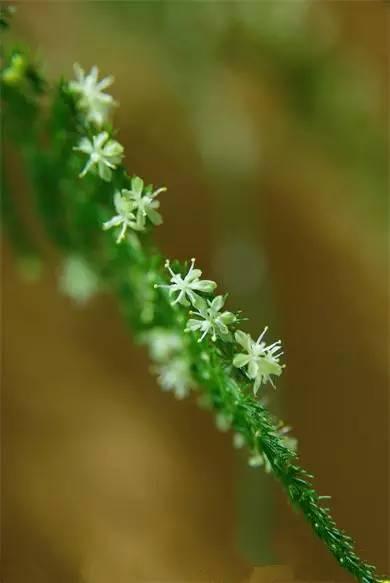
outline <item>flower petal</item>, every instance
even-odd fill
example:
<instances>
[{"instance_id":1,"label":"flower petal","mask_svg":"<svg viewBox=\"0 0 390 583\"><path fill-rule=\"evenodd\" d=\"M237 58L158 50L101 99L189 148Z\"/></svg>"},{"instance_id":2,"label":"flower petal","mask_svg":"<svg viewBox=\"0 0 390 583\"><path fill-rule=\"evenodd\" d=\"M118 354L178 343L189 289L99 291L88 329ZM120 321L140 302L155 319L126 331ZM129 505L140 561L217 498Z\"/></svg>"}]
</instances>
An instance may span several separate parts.
<instances>
[{"instance_id":1,"label":"flower petal","mask_svg":"<svg viewBox=\"0 0 390 583\"><path fill-rule=\"evenodd\" d=\"M188 320L186 328L191 331L196 331L201 329L202 327L202 322L199 320L193 319L189 319L191 320Z\"/></svg>"},{"instance_id":2,"label":"flower petal","mask_svg":"<svg viewBox=\"0 0 390 583\"><path fill-rule=\"evenodd\" d=\"M249 355L243 354L237 354L236 356L235 354L233 361L233 365L238 368L241 368L247 365L249 361L250 358Z\"/></svg>"},{"instance_id":3,"label":"flower petal","mask_svg":"<svg viewBox=\"0 0 390 583\"><path fill-rule=\"evenodd\" d=\"M117 191L114 194L113 198L114 206L118 214L121 214L123 209L122 198L124 191L123 189L121 192Z\"/></svg>"},{"instance_id":4,"label":"flower petal","mask_svg":"<svg viewBox=\"0 0 390 583\"><path fill-rule=\"evenodd\" d=\"M192 287L192 288L205 293L213 293L217 286L218 285L214 282L210 280L199 280L201 281L193 282Z\"/></svg>"},{"instance_id":5,"label":"flower petal","mask_svg":"<svg viewBox=\"0 0 390 583\"><path fill-rule=\"evenodd\" d=\"M204 298L198 295L195 295L193 303L194 306L204 318L207 313L207 303Z\"/></svg>"},{"instance_id":6,"label":"flower petal","mask_svg":"<svg viewBox=\"0 0 390 583\"><path fill-rule=\"evenodd\" d=\"M124 149L123 146L116 141L115 140L111 140L105 145L104 150L104 155L110 157L121 157Z\"/></svg>"},{"instance_id":7,"label":"flower petal","mask_svg":"<svg viewBox=\"0 0 390 583\"><path fill-rule=\"evenodd\" d=\"M226 325L219 319L216 322L216 327L219 333L226 336L229 332L229 331Z\"/></svg>"},{"instance_id":8,"label":"flower petal","mask_svg":"<svg viewBox=\"0 0 390 583\"><path fill-rule=\"evenodd\" d=\"M109 136L107 132L105 130L104 132L100 132L98 135L93 137L94 147L97 148L101 148L102 146L107 140Z\"/></svg>"},{"instance_id":9,"label":"flower petal","mask_svg":"<svg viewBox=\"0 0 390 583\"><path fill-rule=\"evenodd\" d=\"M188 282L191 282L195 280L200 278L202 274L202 271L198 269L190 269L185 278Z\"/></svg>"},{"instance_id":10,"label":"flower petal","mask_svg":"<svg viewBox=\"0 0 390 583\"><path fill-rule=\"evenodd\" d=\"M253 379L257 377L258 376L259 368L257 361L250 359L248 365L247 373L249 377L249 378Z\"/></svg>"},{"instance_id":11,"label":"flower petal","mask_svg":"<svg viewBox=\"0 0 390 583\"><path fill-rule=\"evenodd\" d=\"M262 383L262 377L260 373L256 378L255 381L253 389L255 395L256 395Z\"/></svg>"},{"instance_id":12,"label":"flower petal","mask_svg":"<svg viewBox=\"0 0 390 583\"><path fill-rule=\"evenodd\" d=\"M162 224L163 220L161 214L156 211L152 208L148 207L150 208L146 208L146 213L148 217L153 224L157 226L161 224Z\"/></svg>"},{"instance_id":13,"label":"flower petal","mask_svg":"<svg viewBox=\"0 0 390 583\"><path fill-rule=\"evenodd\" d=\"M113 75L112 77L111 75L104 78L96 84L96 88L99 92L102 91L107 88L113 84L114 80ZM110 97L112 100L111 96L107 96Z\"/></svg>"},{"instance_id":14,"label":"flower petal","mask_svg":"<svg viewBox=\"0 0 390 583\"><path fill-rule=\"evenodd\" d=\"M75 149L82 152L87 154L91 154L93 151L93 146L89 139L84 137L80 140L80 141L78 145Z\"/></svg>"},{"instance_id":15,"label":"flower petal","mask_svg":"<svg viewBox=\"0 0 390 583\"><path fill-rule=\"evenodd\" d=\"M99 175L104 181L108 182L110 181L112 176L112 172L110 168L108 166L101 162L99 162L98 167Z\"/></svg>"},{"instance_id":16,"label":"flower petal","mask_svg":"<svg viewBox=\"0 0 390 583\"><path fill-rule=\"evenodd\" d=\"M211 305L210 307L214 310L218 312L220 311L223 306L225 302L225 300L223 296L221 295L219 295L212 300Z\"/></svg>"},{"instance_id":17,"label":"flower petal","mask_svg":"<svg viewBox=\"0 0 390 583\"><path fill-rule=\"evenodd\" d=\"M228 326L236 321L236 317L232 312L226 311L227 312L223 312L219 318L224 324Z\"/></svg>"},{"instance_id":18,"label":"flower petal","mask_svg":"<svg viewBox=\"0 0 390 583\"><path fill-rule=\"evenodd\" d=\"M235 333L235 338L236 342L242 346L247 352L250 352L251 344L251 340L250 335L238 329Z\"/></svg>"},{"instance_id":19,"label":"flower petal","mask_svg":"<svg viewBox=\"0 0 390 583\"><path fill-rule=\"evenodd\" d=\"M136 176L134 176L131 180L131 185L132 189L135 193L140 194L142 193L144 187L144 183L142 179L140 177Z\"/></svg>"}]
</instances>

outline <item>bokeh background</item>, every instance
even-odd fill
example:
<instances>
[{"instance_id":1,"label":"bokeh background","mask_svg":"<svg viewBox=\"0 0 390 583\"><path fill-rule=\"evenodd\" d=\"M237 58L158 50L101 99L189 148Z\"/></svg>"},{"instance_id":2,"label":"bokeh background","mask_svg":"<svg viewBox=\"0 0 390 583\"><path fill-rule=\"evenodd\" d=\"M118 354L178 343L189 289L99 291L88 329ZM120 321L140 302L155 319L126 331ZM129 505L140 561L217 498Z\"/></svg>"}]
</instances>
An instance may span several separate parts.
<instances>
[{"instance_id":1,"label":"bokeh background","mask_svg":"<svg viewBox=\"0 0 390 583\"><path fill-rule=\"evenodd\" d=\"M389 570L388 314L388 200L386 127L388 123L388 37L385 1L288 1L19 2L12 37L32 47L50 79L72 76L72 63L79 62L85 69L97 63L103 75L111 73L116 77L113 93L120 105L115 117L129 170L169 189L162 202L164 225L155 233L165 254L182 259L194 256L230 295L230 305L244 309L253 335L269 322L274 336L284 338L287 368L269 405L291 424L300 445L301 462L316 475L320 492L331 495L335 518L358 541L358 550L381 571ZM158 390L143 349L134 346L112 296L101 293L81 308L58 289L63 259L43 236L30 201L30 185L19 164L17 153L9 149L7 161L20 214L32 228L47 260L42 277L31 283L22 278L6 241L3 248L3 581L7 583L237 582L253 580L253 566L285 565L283 580L347 580L301 518L291 510L274 479L247 467L244 457L231 449L231 435L217 432L214 420L190 401L179 402ZM269 567L260 577L281 577L277 567Z\"/></svg>"}]
</instances>

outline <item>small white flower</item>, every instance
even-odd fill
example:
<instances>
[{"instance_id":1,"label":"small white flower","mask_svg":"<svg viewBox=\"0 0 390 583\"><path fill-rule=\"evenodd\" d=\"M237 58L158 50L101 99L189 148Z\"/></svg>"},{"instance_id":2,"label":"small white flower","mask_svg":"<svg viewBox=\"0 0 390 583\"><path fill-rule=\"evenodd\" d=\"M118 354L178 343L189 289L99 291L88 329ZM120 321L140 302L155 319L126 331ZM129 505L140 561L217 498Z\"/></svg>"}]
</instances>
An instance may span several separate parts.
<instances>
[{"instance_id":1,"label":"small white flower","mask_svg":"<svg viewBox=\"0 0 390 583\"><path fill-rule=\"evenodd\" d=\"M256 452L256 453L249 457L248 462L249 466L255 468L263 466L266 473L270 473L272 471L272 467L270 462L268 458L264 452L262 453Z\"/></svg>"},{"instance_id":2,"label":"small white flower","mask_svg":"<svg viewBox=\"0 0 390 583\"><path fill-rule=\"evenodd\" d=\"M98 81L98 69L95 65L87 75L84 71L76 62L74 69L76 80L69 83L69 88L78 95L78 107L85 112L87 121L92 122L99 126L107 121L109 112L116 103L110 94L104 93L104 89L110 86L113 82L113 77L110 76Z\"/></svg>"},{"instance_id":3,"label":"small white flower","mask_svg":"<svg viewBox=\"0 0 390 583\"><path fill-rule=\"evenodd\" d=\"M158 362L163 362L169 359L175 354L179 353L183 348L183 341L180 335L175 332L161 328L156 328L149 332L144 336L144 340L148 345L150 353L152 359Z\"/></svg>"},{"instance_id":4,"label":"small white flower","mask_svg":"<svg viewBox=\"0 0 390 583\"><path fill-rule=\"evenodd\" d=\"M243 434L238 432L233 434L233 445L235 449L240 449L244 447L246 443L246 440Z\"/></svg>"},{"instance_id":5,"label":"small white flower","mask_svg":"<svg viewBox=\"0 0 390 583\"><path fill-rule=\"evenodd\" d=\"M124 238L128 228L135 228L136 224L136 218L134 213L135 205L133 201L129 200L127 196L123 195L117 190L114 195L114 204L117 215L104 223L102 227L105 230L115 227L121 226L117 239L118 245Z\"/></svg>"},{"instance_id":6,"label":"small white flower","mask_svg":"<svg viewBox=\"0 0 390 583\"><path fill-rule=\"evenodd\" d=\"M291 451L295 451L297 450L298 440L292 436L291 436L287 434L291 431L291 427L287 426L283 426L280 430L279 428L279 433L282 438L284 443Z\"/></svg>"},{"instance_id":7,"label":"small white flower","mask_svg":"<svg viewBox=\"0 0 390 583\"><path fill-rule=\"evenodd\" d=\"M154 287L168 288L170 296L176 294L178 295L171 305L179 303L185 306L189 306L190 302L194 305L198 296L196 292L211 293L216 289L216 283L210 280L200 280L203 271L194 268L195 263L195 259L193 258L189 269L184 279L180 273L176 273L171 269L169 260L166 261L165 266L169 271L171 276L170 285L157 285Z\"/></svg>"},{"instance_id":8,"label":"small white flower","mask_svg":"<svg viewBox=\"0 0 390 583\"><path fill-rule=\"evenodd\" d=\"M281 352L281 341L279 340L268 346L262 340L268 328L266 326L256 342L247 334L239 330L235 334L235 339L245 350L247 354L241 353L236 355L233 360L233 365L239 368L247 367L247 376L254 381L254 393L256 394L261 384L269 382L274 386L271 375L280 376L284 367L279 363L279 359L283 352Z\"/></svg>"},{"instance_id":9,"label":"small white flower","mask_svg":"<svg viewBox=\"0 0 390 583\"><path fill-rule=\"evenodd\" d=\"M79 177L84 177L88 171L96 171L103 180L107 181L111 181L112 171L121 161L123 157L123 146L116 141L109 138L108 132L102 132L97 135L93 136L92 141L85 137L81 139L78 146L74 149L82 152L88 155L89 159Z\"/></svg>"},{"instance_id":10,"label":"small white flower","mask_svg":"<svg viewBox=\"0 0 390 583\"><path fill-rule=\"evenodd\" d=\"M83 258L76 256L70 256L65 261L59 282L59 286L62 292L72 298L76 303L83 304L87 302L99 289L99 280L97 275Z\"/></svg>"},{"instance_id":11,"label":"small white flower","mask_svg":"<svg viewBox=\"0 0 390 583\"><path fill-rule=\"evenodd\" d=\"M185 358L177 357L156 369L158 374L158 380L162 389L165 391L172 391L178 399L182 399L186 397L194 384L190 372L189 364Z\"/></svg>"},{"instance_id":12,"label":"small white flower","mask_svg":"<svg viewBox=\"0 0 390 583\"><path fill-rule=\"evenodd\" d=\"M197 342L201 342L209 332L214 342L219 338L226 340L229 335L229 331L228 326L232 324L236 319L235 315L228 311L221 312L226 299L222 296L218 296L211 300L205 300L198 295L193 303L196 311L189 312L198 317L188 320L186 331L199 331L203 333Z\"/></svg>"},{"instance_id":13,"label":"small white flower","mask_svg":"<svg viewBox=\"0 0 390 583\"><path fill-rule=\"evenodd\" d=\"M232 417L221 412L218 412L216 416L215 421L217 429L218 429L222 432L226 432L230 430L232 423Z\"/></svg>"},{"instance_id":14,"label":"small white flower","mask_svg":"<svg viewBox=\"0 0 390 583\"><path fill-rule=\"evenodd\" d=\"M131 179L131 190L123 189L122 194L127 196L130 200L134 202L134 208L136 211L136 229L140 231L145 230L145 222L147 217L154 225L160 225L162 222L162 218L160 214L157 210L160 206L160 202L156 198L160 193L166 191L165 186L153 191L150 186L144 190L144 183L142 179L136 176Z\"/></svg>"}]
</instances>

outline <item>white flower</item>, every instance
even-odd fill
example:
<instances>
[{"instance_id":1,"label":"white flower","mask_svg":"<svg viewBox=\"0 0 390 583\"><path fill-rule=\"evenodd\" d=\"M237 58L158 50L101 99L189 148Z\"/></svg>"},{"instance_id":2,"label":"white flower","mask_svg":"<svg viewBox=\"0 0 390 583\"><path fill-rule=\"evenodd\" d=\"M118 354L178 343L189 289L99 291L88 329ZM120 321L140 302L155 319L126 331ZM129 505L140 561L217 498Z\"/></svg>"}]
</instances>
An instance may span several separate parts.
<instances>
[{"instance_id":1,"label":"white flower","mask_svg":"<svg viewBox=\"0 0 390 583\"><path fill-rule=\"evenodd\" d=\"M156 328L144 335L144 340L148 345L150 353L152 359L159 362L164 362L183 349L183 341L180 335L175 332L161 328Z\"/></svg>"},{"instance_id":2,"label":"white flower","mask_svg":"<svg viewBox=\"0 0 390 583\"><path fill-rule=\"evenodd\" d=\"M282 438L284 443L290 450L295 451L297 450L298 440L292 436L291 436L287 434L291 431L291 427L285 426L280 429L279 430L279 434Z\"/></svg>"},{"instance_id":3,"label":"white flower","mask_svg":"<svg viewBox=\"0 0 390 583\"><path fill-rule=\"evenodd\" d=\"M230 430L232 423L232 417L225 414L221 412L218 412L216 416L215 421L217 429L218 429L222 432L226 432Z\"/></svg>"},{"instance_id":4,"label":"white flower","mask_svg":"<svg viewBox=\"0 0 390 583\"><path fill-rule=\"evenodd\" d=\"M270 462L268 458L264 452L262 453L257 452L251 456L248 460L248 463L250 467L254 467L255 468L263 466L266 473L270 473L272 471L272 467Z\"/></svg>"},{"instance_id":5,"label":"white flower","mask_svg":"<svg viewBox=\"0 0 390 583\"><path fill-rule=\"evenodd\" d=\"M194 383L191 377L189 365L186 359L181 357L177 357L156 369L158 374L158 380L161 386L164 391L172 391L178 399L183 399L188 395Z\"/></svg>"},{"instance_id":6,"label":"white flower","mask_svg":"<svg viewBox=\"0 0 390 583\"><path fill-rule=\"evenodd\" d=\"M266 326L256 342L250 336L250 335L238 330L235 334L235 339L245 350L247 354L241 353L236 355L233 360L233 365L239 368L247 366L247 375L250 379L255 380L254 387L254 393L256 394L261 384L269 381L274 386L271 375L280 376L284 367L279 363L279 359L283 352L281 352L281 341L279 340L268 346L262 340L268 328Z\"/></svg>"},{"instance_id":7,"label":"white flower","mask_svg":"<svg viewBox=\"0 0 390 583\"><path fill-rule=\"evenodd\" d=\"M169 295L173 295L177 292L177 296L172 305L179 303L183 305L188 306L190 302L193 304L198 296L196 292L211 293L216 289L216 283L209 280L200 280L203 271L194 268L195 261L194 257L191 261L191 265L184 279L180 273L176 273L171 269L169 260L166 261L165 265L171 275L170 285L156 285L155 287L167 288L169 291Z\"/></svg>"},{"instance_id":8,"label":"white flower","mask_svg":"<svg viewBox=\"0 0 390 583\"><path fill-rule=\"evenodd\" d=\"M154 225L160 225L162 222L162 218L160 214L157 210L161 204L155 198L162 192L167 190L163 187L153 191L151 186L147 187L144 193L144 183L142 179L136 176L131 179L131 190L123 189L122 194L127 196L134 204L134 208L136 211L136 229L140 231L145 230L145 222L147 217Z\"/></svg>"},{"instance_id":9,"label":"white flower","mask_svg":"<svg viewBox=\"0 0 390 583\"><path fill-rule=\"evenodd\" d=\"M235 449L240 449L244 447L246 443L246 441L245 436L241 433L236 432L233 436L233 445Z\"/></svg>"},{"instance_id":10,"label":"white flower","mask_svg":"<svg viewBox=\"0 0 390 583\"><path fill-rule=\"evenodd\" d=\"M112 171L121 161L123 157L123 146L116 141L109 138L108 132L102 132L97 135L93 136L92 141L85 137L81 139L78 146L74 149L82 152L88 155L89 159L80 175L82 177L91 170L96 171L103 180L110 181L112 175Z\"/></svg>"},{"instance_id":11,"label":"white flower","mask_svg":"<svg viewBox=\"0 0 390 583\"><path fill-rule=\"evenodd\" d=\"M105 230L115 227L121 226L117 239L118 245L124 238L128 228L135 228L136 224L136 218L134 213L135 205L133 201L129 200L127 196L123 195L117 190L114 195L114 204L117 215L104 223L102 227Z\"/></svg>"},{"instance_id":12,"label":"white flower","mask_svg":"<svg viewBox=\"0 0 390 583\"><path fill-rule=\"evenodd\" d=\"M228 311L220 312L224 305L226 299L222 296L218 296L211 300L205 300L198 295L193 303L196 311L189 312L198 317L188 321L186 331L202 331L202 335L197 342L201 342L209 332L214 342L219 337L224 340L229 336L228 326L232 324L236 319L235 315Z\"/></svg>"},{"instance_id":13,"label":"white flower","mask_svg":"<svg viewBox=\"0 0 390 583\"><path fill-rule=\"evenodd\" d=\"M78 107L85 112L86 119L100 126L107 120L110 110L116 103L110 94L104 93L104 89L110 86L113 82L113 77L110 76L98 81L98 69L95 65L88 74L85 74L83 69L76 62L74 69L76 80L69 83L69 88L78 95Z\"/></svg>"},{"instance_id":14,"label":"white flower","mask_svg":"<svg viewBox=\"0 0 390 583\"><path fill-rule=\"evenodd\" d=\"M80 304L83 304L89 300L99 289L99 280L97 275L83 258L76 256L70 256L65 261L62 273L60 277L59 284L61 291L70 297L76 302Z\"/></svg>"}]
</instances>

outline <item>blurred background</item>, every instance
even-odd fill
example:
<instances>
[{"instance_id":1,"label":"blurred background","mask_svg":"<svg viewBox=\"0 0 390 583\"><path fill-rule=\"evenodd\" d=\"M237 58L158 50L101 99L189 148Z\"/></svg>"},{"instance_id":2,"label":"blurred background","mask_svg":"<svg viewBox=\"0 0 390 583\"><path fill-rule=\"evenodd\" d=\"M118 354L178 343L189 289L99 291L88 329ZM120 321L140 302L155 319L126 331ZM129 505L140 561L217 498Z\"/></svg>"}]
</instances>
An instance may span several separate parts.
<instances>
[{"instance_id":1,"label":"blurred background","mask_svg":"<svg viewBox=\"0 0 390 583\"><path fill-rule=\"evenodd\" d=\"M116 80L112 93L121 104L114 116L129 170L169 189L162 202L164 225L155 232L164 254L181 259L196 256L208 275L230 293L230 306L244 310L254 336L268 322L274 338L283 338L287 368L275 394L268 389L271 407L294 428L303 465L317 476L316 485L323 494L331 494L335 520L357 540L359 552L383 572L389 570L388 311L388 192L386 128L388 123L388 39L386 3L381 1L281 1L19 2L11 37L33 48L49 79L70 78L74 61L87 69L97 63L103 76L113 74ZM179 402L158 390L145 352L133 344L112 296L97 293L82 309L59 289L63 259L41 234L29 200L31 188L13 151L7 161L21 214L33 226L47 261L42 278L32 283L21 278L6 241L3 250L3 579L6 583L239 582L253 580L253 566L268 566L268 578L283 564L283 580L348 581L299 515L294 513L274 479L246 466L245 457L232 449L230 435L217 432L213 418L189 401Z\"/></svg>"}]
</instances>

